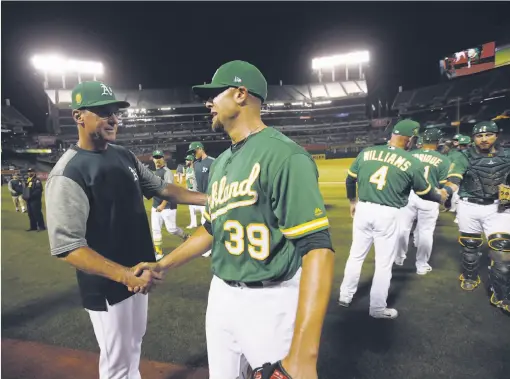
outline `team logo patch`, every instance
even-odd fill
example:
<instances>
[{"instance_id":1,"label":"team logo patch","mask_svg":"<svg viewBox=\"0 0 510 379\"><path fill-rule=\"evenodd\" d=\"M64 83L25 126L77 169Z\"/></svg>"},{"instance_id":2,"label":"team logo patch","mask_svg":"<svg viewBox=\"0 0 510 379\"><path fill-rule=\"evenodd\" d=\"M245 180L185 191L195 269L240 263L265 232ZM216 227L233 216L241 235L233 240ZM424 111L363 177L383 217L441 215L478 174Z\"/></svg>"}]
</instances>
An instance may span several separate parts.
<instances>
[{"instance_id":1,"label":"team logo patch","mask_svg":"<svg viewBox=\"0 0 510 379\"><path fill-rule=\"evenodd\" d=\"M315 209L314 213L316 217L318 217L322 215L323 213L323 211L319 208L315 208Z\"/></svg>"},{"instance_id":2,"label":"team logo patch","mask_svg":"<svg viewBox=\"0 0 510 379\"><path fill-rule=\"evenodd\" d=\"M77 93L75 97L75 101L77 105L78 103L78 105L82 103L82 97L81 93Z\"/></svg>"}]
</instances>

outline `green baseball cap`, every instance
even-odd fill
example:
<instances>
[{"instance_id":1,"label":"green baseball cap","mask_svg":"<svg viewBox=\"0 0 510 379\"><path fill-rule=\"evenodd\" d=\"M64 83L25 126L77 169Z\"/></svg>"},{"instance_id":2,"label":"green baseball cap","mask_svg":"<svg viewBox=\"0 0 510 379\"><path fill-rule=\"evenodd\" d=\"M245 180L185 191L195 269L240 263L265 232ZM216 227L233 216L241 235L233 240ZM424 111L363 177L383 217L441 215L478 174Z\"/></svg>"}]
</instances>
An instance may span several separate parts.
<instances>
[{"instance_id":1,"label":"green baseball cap","mask_svg":"<svg viewBox=\"0 0 510 379\"><path fill-rule=\"evenodd\" d=\"M471 138L469 136L461 135L458 140L460 145L467 145L471 143Z\"/></svg>"},{"instance_id":2,"label":"green baseball cap","mask_svg":"<svg viewBox=\"0 0 510 379\"><path fill-rule=\"evenodd\" d=\"M154 152L153 150L152 156L155 157L164 157L164 155L163 151L159 150L155 150Z\"/></svg>"},{"instance_id":3,"label":"green baseball cap","mask_svg":"<svg viewBox=\"0 0 510 379\"><path fill-rule=\"evenodd\" d=\"M261 72L253 65L244 61L236 60L224 64L217 70L212 79L211 83L202 85L197 85L192 87L194 92L203 99L208 99L214 97L228 88L232 87L237 88L243 86L247 89L249 93L259 98L264 102L267 97L267 81Z\"/></svg>"},{"instance_id":4,"label":"green baseball cap","mask_svg":"<svg viewBox=\"0 0 510 379\"><path fill-rule=\"evenodd\" d=\"M193 152L197 149L200 148L204 149L204 147L202 143L197 141L190 143L189 147L187 152Z\"/></svg>"},{"instance_id":5,"label":"green baseball cap","mask_svg":"<svg viewBox=\"0 0 510 379\"><path fill-rule=\"evenodd\" d=\"M495 133L499 133L499 129L497 125L494 121L484 121L477 123L473 128L472 134L474 135L480 133L490 132Z\"/></svg>"},{"instance_id":6,"label":"green baseball cap","mask_svg":"<svg viewBox=\"0 0 510 379\"><path fill-rule=\"evenodd\" d=\"M196 158L191 155L187 155L185 158L185 161L194 161L195 159Z\"/></svg>"},{"instance_id":7,"label":"green baseball cap","mask_svg":"<svg viewBox=\"0 0 510 379\"><path fill-rule=\"evenodd\" d=\"M89 107L95 107L113 104L117 104L119 108L127 108L130 106L129 102L117 100L111 87L99 81L85 81L75 86L72 92L72 109L81 109Z\"/></svg>"},{"instance_id":8,"label":"green baseball cap","mask_svg":"<svg viewBox=\"0 0 510 379\"><path fill-rule=\"evenodd\" d=\"M437 128L431 128L433 129L428 129L424 132L423 137L424 142L437 142L443 137L443 133L441 129Z\"/></svg>"},{"instance_id":9,"label":"green baseball cap","mask_svg":"<svg viewBox=\"0 0 510 379\"><path fill-rule=\"evenodd\" d=\"M393 128L393 129L392 133L398 135L409 137L417 136L419 131L420 125L418 122L408 119L404 120L402 120L397 123Z\"/></svg>"}]
</instances>

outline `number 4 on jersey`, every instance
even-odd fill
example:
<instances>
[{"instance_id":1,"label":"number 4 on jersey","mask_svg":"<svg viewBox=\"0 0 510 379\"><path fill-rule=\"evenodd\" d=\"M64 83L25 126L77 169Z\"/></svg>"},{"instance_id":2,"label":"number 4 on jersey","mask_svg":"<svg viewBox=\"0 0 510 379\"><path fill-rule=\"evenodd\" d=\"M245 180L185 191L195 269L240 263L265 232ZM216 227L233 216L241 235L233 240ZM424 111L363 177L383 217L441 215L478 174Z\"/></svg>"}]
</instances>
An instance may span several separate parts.
<instances>
[{"instance_id":1,"label":"number 4 on jersey","mask_svg":"<svg viewBox=\"0 0 510 379\"><path fill-rule=\"evenodd\" d=\"M382 167L378 169L375 173L371 175L369 180L371 184L376 184L377 186L377 190L383 190L386 184L386 178L388 171L389 167L387 166L382 166Z\"/></svg>"}]
</instances>

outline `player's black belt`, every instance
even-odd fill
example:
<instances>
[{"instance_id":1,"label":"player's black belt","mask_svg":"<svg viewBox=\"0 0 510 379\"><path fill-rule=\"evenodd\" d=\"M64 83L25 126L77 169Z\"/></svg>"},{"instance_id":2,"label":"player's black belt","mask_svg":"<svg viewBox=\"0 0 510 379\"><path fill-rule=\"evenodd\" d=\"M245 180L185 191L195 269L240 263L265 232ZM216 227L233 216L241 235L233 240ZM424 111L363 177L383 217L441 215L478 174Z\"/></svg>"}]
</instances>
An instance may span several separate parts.
<instances>
[{"instance_id":1,"label":"player's black belt","mask_svg":"<svg viewBox=\"0 0 510 379\"><path fill-rule=\"evenodd\" d=\"M246 283L242 282L236 281L223 280L226 284L232 287L243 288L262 288L273 287L278 285L283 282L279 281L263 281Z\"/></svg>"},{"instance_id":2,"label":"player's black belt","mask_svg":"<svg viewBox=\"0 0 510 379\"><path fill-rule=\"evenodd\" d=\"M498 200L490 199L471 198L467 198L465 197L460 199L472 203L482 205L488 205L498 203Z\"/></svg>"}]
</instances>

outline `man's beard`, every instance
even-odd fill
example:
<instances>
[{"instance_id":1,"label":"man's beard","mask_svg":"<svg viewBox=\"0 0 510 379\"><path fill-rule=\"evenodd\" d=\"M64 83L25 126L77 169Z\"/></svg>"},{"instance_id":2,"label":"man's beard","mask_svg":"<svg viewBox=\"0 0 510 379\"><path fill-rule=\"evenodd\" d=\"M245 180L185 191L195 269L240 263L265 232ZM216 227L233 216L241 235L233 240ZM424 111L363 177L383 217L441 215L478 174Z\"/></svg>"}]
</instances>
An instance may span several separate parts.
<instances>
[{"instance_id":1,"label":"man's beard","mask_svg":"<svg viewBox=\"0 0 510 379\"><path fill-rule=\"evenodd\" d=\"M212 124L212 130L219 133L224 132L224 126L217 118Z\"/></svg>"}]
</instances>

